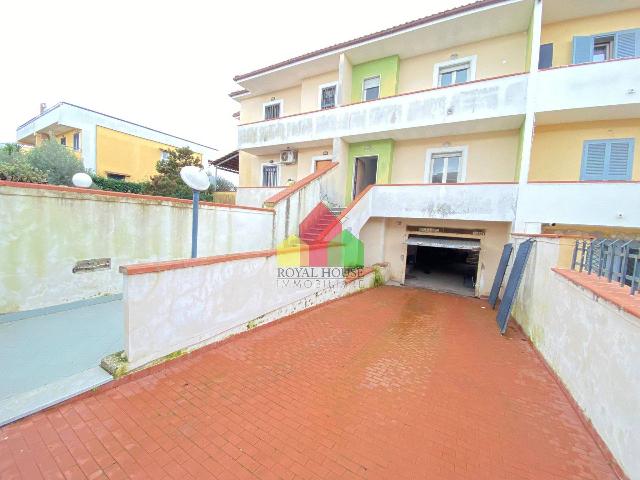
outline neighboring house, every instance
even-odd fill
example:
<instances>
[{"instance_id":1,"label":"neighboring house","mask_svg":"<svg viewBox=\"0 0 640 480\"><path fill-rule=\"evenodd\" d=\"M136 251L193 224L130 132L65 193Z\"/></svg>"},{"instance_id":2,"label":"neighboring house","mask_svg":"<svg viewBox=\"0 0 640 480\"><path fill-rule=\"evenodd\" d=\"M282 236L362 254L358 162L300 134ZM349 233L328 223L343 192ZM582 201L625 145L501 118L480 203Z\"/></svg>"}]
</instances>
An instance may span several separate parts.
<instances>
[{"instance_id":1,"label":"neighboring house","mask_svg":"<svg viewBox=\"0 0 640 480\"><path fill-rule=\"evenodd\" d=\"M324 198L337 209L348 208L343 224L365 242L365 264L389 261L393 279L403 282L411 277L425 246L438 249L439 262L471 264L477 295L487 295L503 246L514 232L541 233L552 229L576 232L598 232L639 237L640 233L640 32L640 0L605 2L595 0L483 0L335 45L234 77L241 89L229 95L240 104L238 136L242 198L261 198L258 188L286 186L288 179L300 180L329 162L337 165L327 171L334 188Z\"/></svg>"},{"instance_id":2,"label":"neighboring house","mask_svg":"<svg viewBox=\"0 0 640 480\"><path fill-rule=\"evenodd\" d=\"M169 148L190 147L204 162L217 157L216 149L124 120L71 104L62 101L49 109L42 105L40 115L17 127L17 141L22 144L37 145L52 134L62 144L73 150L83 160L85 167L101 175L120 180L144 181L156 173L155 167L158 161L167 157Z\"/></svg>"}]
</instances>

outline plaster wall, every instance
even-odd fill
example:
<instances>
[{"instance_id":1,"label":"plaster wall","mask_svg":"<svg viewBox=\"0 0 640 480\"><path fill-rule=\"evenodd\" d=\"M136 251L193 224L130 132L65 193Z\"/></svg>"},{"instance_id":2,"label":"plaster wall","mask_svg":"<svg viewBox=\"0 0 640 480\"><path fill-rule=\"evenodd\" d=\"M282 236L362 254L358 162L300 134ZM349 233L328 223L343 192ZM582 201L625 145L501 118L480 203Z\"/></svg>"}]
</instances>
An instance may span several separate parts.
<instances>
[{"instance_id":1,"label":"plaster wall","mask_svg":"<svg viewBox=\"0 0 640 480\"><path fill-rule=\"evenodd\" d=\"M519 135L518 129L509 131L495 132L466 135L422 139L396 142L395 147L390 183L425 183L425 171L429 170L430 160L427 156L427 150L442 148L448 149L458 147L467 147L467 157L464 182L510 182L516 180L516 167L518 155Z\"/></svg>"},{"instance_id":2,"label":"plaster wall","mask_svg":"<svg viewBox=\"0 0 640 480\"><path fill-rule=\"evenodd\" d=\"M0 263L0 314L51 306L111 294L122 293L122 278L118 271L119 265L150 261L189 258L191 248L191 202L181 203L148 197L100 195L48 189L20 188L0 185L0 223L2 230L0 237L0 249L3 259ZM248 210L234 207L202 205L200 211L199 254L203 256L248 251L258 248L271 248L272 239L273 213L268 211ZM71 270L79 260L111 258L110 269L74 274Z\"/></svg>"},{"instance_id":3,"label":"plaster wall","mask_svg":"<svg viewBox=\"0 0 640 480\"><path fill-rule=\"evenodd\" d=\"M527 81L527 75L517 75L415 93L390 97L270 121L240 125L238 132L238 144L240 151L291 144L301 144L329 140L338 137L346 137L349 142L359 135L366 135L370 138L395 138L402 133L414 138L443 135L434 133L456 125L462 130L466 122L477 122L481 120L491 120L491 125L475 125L476 131L501 130L517 121L525 112Z\"/></svg>"},{"instance_id":4,"label":"plaster wall","mask_svg":"<svg viewBox=\"0 0 640 480\"><path fill-rule=\"evenodd\" d=\"M281 116L297 114L301 112L301 86L299 85L294 87L265 94L245 99L240 99L240 117L243 123L255 122L264 120L264 115L263 104L272 101L272 99L284 101L280 113Z\"/></svg>"},{"instance_id":5,"label":"plaster wall","mask_svg":"<svg viewBox=\"0 0 640 480\"><path fill-rule=\"evenodd\" d=\"M264 256L216 263L209 265L180 268L159 272L125 276L124 302L125 308L125 348L131 369L183 349L192 349L327 301L373 286L373 273L347 284L342 279L314 281L278 280L277 256L266 251ZM245 288L248 277L261 288ZM314 275L320 275L319 268L313 268Z\"/></svg>"},{"instance_id":6,"label":"plaster wall","mask_svg":"<svg viewBox=\"0 0 640 480\"><path fill-rule=\"evenodd\" d=\"M320 85L336 82L338 81L338 70L320 75L303 79L301 85L301 103L300 112L306 112L314 111L320 109Z\"/></svg>"},{"instance_id":7,"label":"plaster wall","mask_svg":"<svg viewBox=\"0 0 640 480\"><path fill-rule=\"evenodd\" d=\"M259 207L263 207L265 200L283 190L286 187L276 187L272 188L268 187L240 187L236 193L236 204L242 206Z\"/></svg>"},{"instance_id":8,"label":"plaster wall","mask_svg":"<svg viewBox=\"0 0 640 480\"><path fill-rule=\"evenodd\" d=\"M527 32L519 33L488 39L470 44L460 45L447 49L407 58L400 59L398 93L405 93L437 87L433 84L434 70L437 63L449 61L455 56L462 58L477 55L476 80L515 73L525 72L527 69L525 65L527 38Z\"/></svg>"},{"instance_id":9,"label":"plaster wall","mask_svg":"<svg viewBox=\"0 0 640 480\"><path fill-rule=\"evenodd\" d=\"M591 140L625 138L636 138L633 159L632 180L640 180L640 118L634 119L572 123L549 125L540 125L536 127L532 151L532 158L529 174L529 181L579 181L583 152L583 144L585 140Z\"/></svg>"},{"instance_id":10,"label":"plaster wall","mask_svg":"<svg viewBox=\"0 0 640 480\"><path fill-rule=\"evenodd\" d=\"M420 219L394 218L385 220L384 245L384 261L389 263L389 279L404 283L407 248L406 242L408 235L406 226L422 226L460 228L486 231L484 236L453 234L448 233L441 235L448 237L471 238L480 240L481 247L477 275L476 296L488 296L495 276L503 247L509 241L510 223L461 221L433 219ZM365 256L367 245L365 242Z\"/></svg>"},{"instance_id":11,"label":"plaster wall","mask_svg":"<svg viewBox=\"0 0 640 480\"><path fill-rule=\"evenodd\" d=\"M635 228L640 228L640 211L637 207L640 203L640 182L571 182L569 183L530 183L520 186L515 232L523 232L527 223L601 226Z\"/></svg>"},{"instance_id":12,"label":"plaster wall","mask_svg":"<svg viewBox=\"0 0 640 480\"><path fill-rule=\"evenodd\" d=\"M542 25L541 44L553 43L553 66L567 65L572 63L572 43L573 37L582 35L587 36L640 27L640 7L601 15L578 18L565 21Z\"/></svg>"},{"instance_id":13,"label":"plaster wall","mask_svg":"<svg viewBox=\"0 0 640 480\"><path fill-rule=\"evenodd\" d=\"M332 155L333 146L330 142L325 145L315 147L298 149L298 162L290 165L278 164L279 172L279 186L287 186L291 181L295 182L305 177L314 171L312 168L313 158L326 155ZM249 153L240 151L240 187L260 187L262 184L262 164L271 162L280 163L280 156L279 152L261 155L253 155Z\"/></svg>"},{"instance_id":14,"label":"plaster wall","mask_svg":"<svg viewBox=\"0 0 640 480\"><path fill-rule=\"evenodd\" d=\"M537 241L531 253L513 310L513 316L551 367L556 373L605 442L630 479L640 477L640 419L637 413L640 408L640 378L637 374L637 366L640 362L640 319L631 315L553 272L551 268L563 263L561 259L563 250L570 250L573 240L544 238Z\"/></svg>"}]
</instances>

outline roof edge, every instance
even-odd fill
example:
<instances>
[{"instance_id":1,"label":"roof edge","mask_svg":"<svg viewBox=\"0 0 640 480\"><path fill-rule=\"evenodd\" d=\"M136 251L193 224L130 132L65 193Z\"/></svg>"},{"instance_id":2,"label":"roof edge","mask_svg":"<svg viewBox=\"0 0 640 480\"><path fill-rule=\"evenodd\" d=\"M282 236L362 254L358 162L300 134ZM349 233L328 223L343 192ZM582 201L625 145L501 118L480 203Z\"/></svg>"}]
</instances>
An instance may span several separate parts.
<instances>
[{"instance_id":1,"label":"roof edge","mask_svg":"<svg viewBox=\"0 0 640 480\"><path fill-rule=\"evenodd\" d=\"M397 33L425 24L441 19L493 5L508 2L513 0L477 0L477 1L430 15L369 34L339 43L298 56L264 67L242 74L234 76L233 80L237 82L261 74L325 54L373 40L395 33Z\"/></svg>"},{"instance_id":2,"label":"roof edge","mask_svg":"<svg viewBox=\"0 0 640 480\"><path fill-rule=\"evenodd\" d=\"M16 129L16 131L24 127L30 123L58 108L63 105L67 105L76 108L90 112L133 125L142 128L175 138L198 146L210 149L215 151L219 151L217 148L206 145L181 137L149 127L133 122L117 117L71 103L63 101L57 103L52 107L48 108L38 115L32 118L26 122L20 125Z\"/></svg>"}]
</instances>

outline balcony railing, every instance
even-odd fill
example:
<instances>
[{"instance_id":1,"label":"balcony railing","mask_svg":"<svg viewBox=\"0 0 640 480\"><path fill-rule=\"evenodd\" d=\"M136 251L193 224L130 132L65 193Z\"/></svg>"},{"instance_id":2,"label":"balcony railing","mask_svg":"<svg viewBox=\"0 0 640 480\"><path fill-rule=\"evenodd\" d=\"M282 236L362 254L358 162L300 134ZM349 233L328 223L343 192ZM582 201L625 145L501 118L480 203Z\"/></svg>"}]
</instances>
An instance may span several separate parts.
<instances>
[{"instance_id":1,"label":"balcony railing","mask_svg":"<svg viewBox=\"0 0 640 480\"><path fill-rule=\"evenodd\" d=\"M640 242L631 240L600 238L592 240L576 240L572 260L572 269L578 271L596 275L600 277L606 277L609 282L619 283L621 287L628 286L630 290L630 294L634 296L640 287Z\"/></svg>"},{"instance_id":2,"label":"balcony railing","mask_svg":"<svg viewBox=\"0 0 640 480\"><path fill-rule=\"evenodd\" d=\"M452 123L517 117L525 114L527 82L527 74L510 75L410 93L349 105L247 124L239 126L238 135L239 149L243 150L285 144L302 144L335 138L414 129L418 135L425 135L424 128L437 125L441 130L443 125ZM487 122L478 124L478 128L496 128ZM507 128L518 128L517 122Z\"/></svg>"}]
</instances>

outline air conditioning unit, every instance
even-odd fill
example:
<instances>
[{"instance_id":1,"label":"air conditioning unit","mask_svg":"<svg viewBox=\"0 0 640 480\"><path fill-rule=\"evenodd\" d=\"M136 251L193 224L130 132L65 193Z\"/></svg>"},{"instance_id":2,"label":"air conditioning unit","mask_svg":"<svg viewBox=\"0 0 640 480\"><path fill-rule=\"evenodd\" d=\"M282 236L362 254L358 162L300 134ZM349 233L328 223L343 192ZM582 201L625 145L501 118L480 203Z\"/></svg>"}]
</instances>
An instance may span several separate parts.
<instances>
[{"instance_id":1,"label":"air conditioning unit","mask_svg":"<svg viewBox=\"0 0 640 480\"><path fill-rule=\"evenodd\" d=\"M294 164L297 162L298 156L298 151L296 150L285 150L281 152L280 157L280 163L285 164Z\"/></svg>"}]
</instances>

